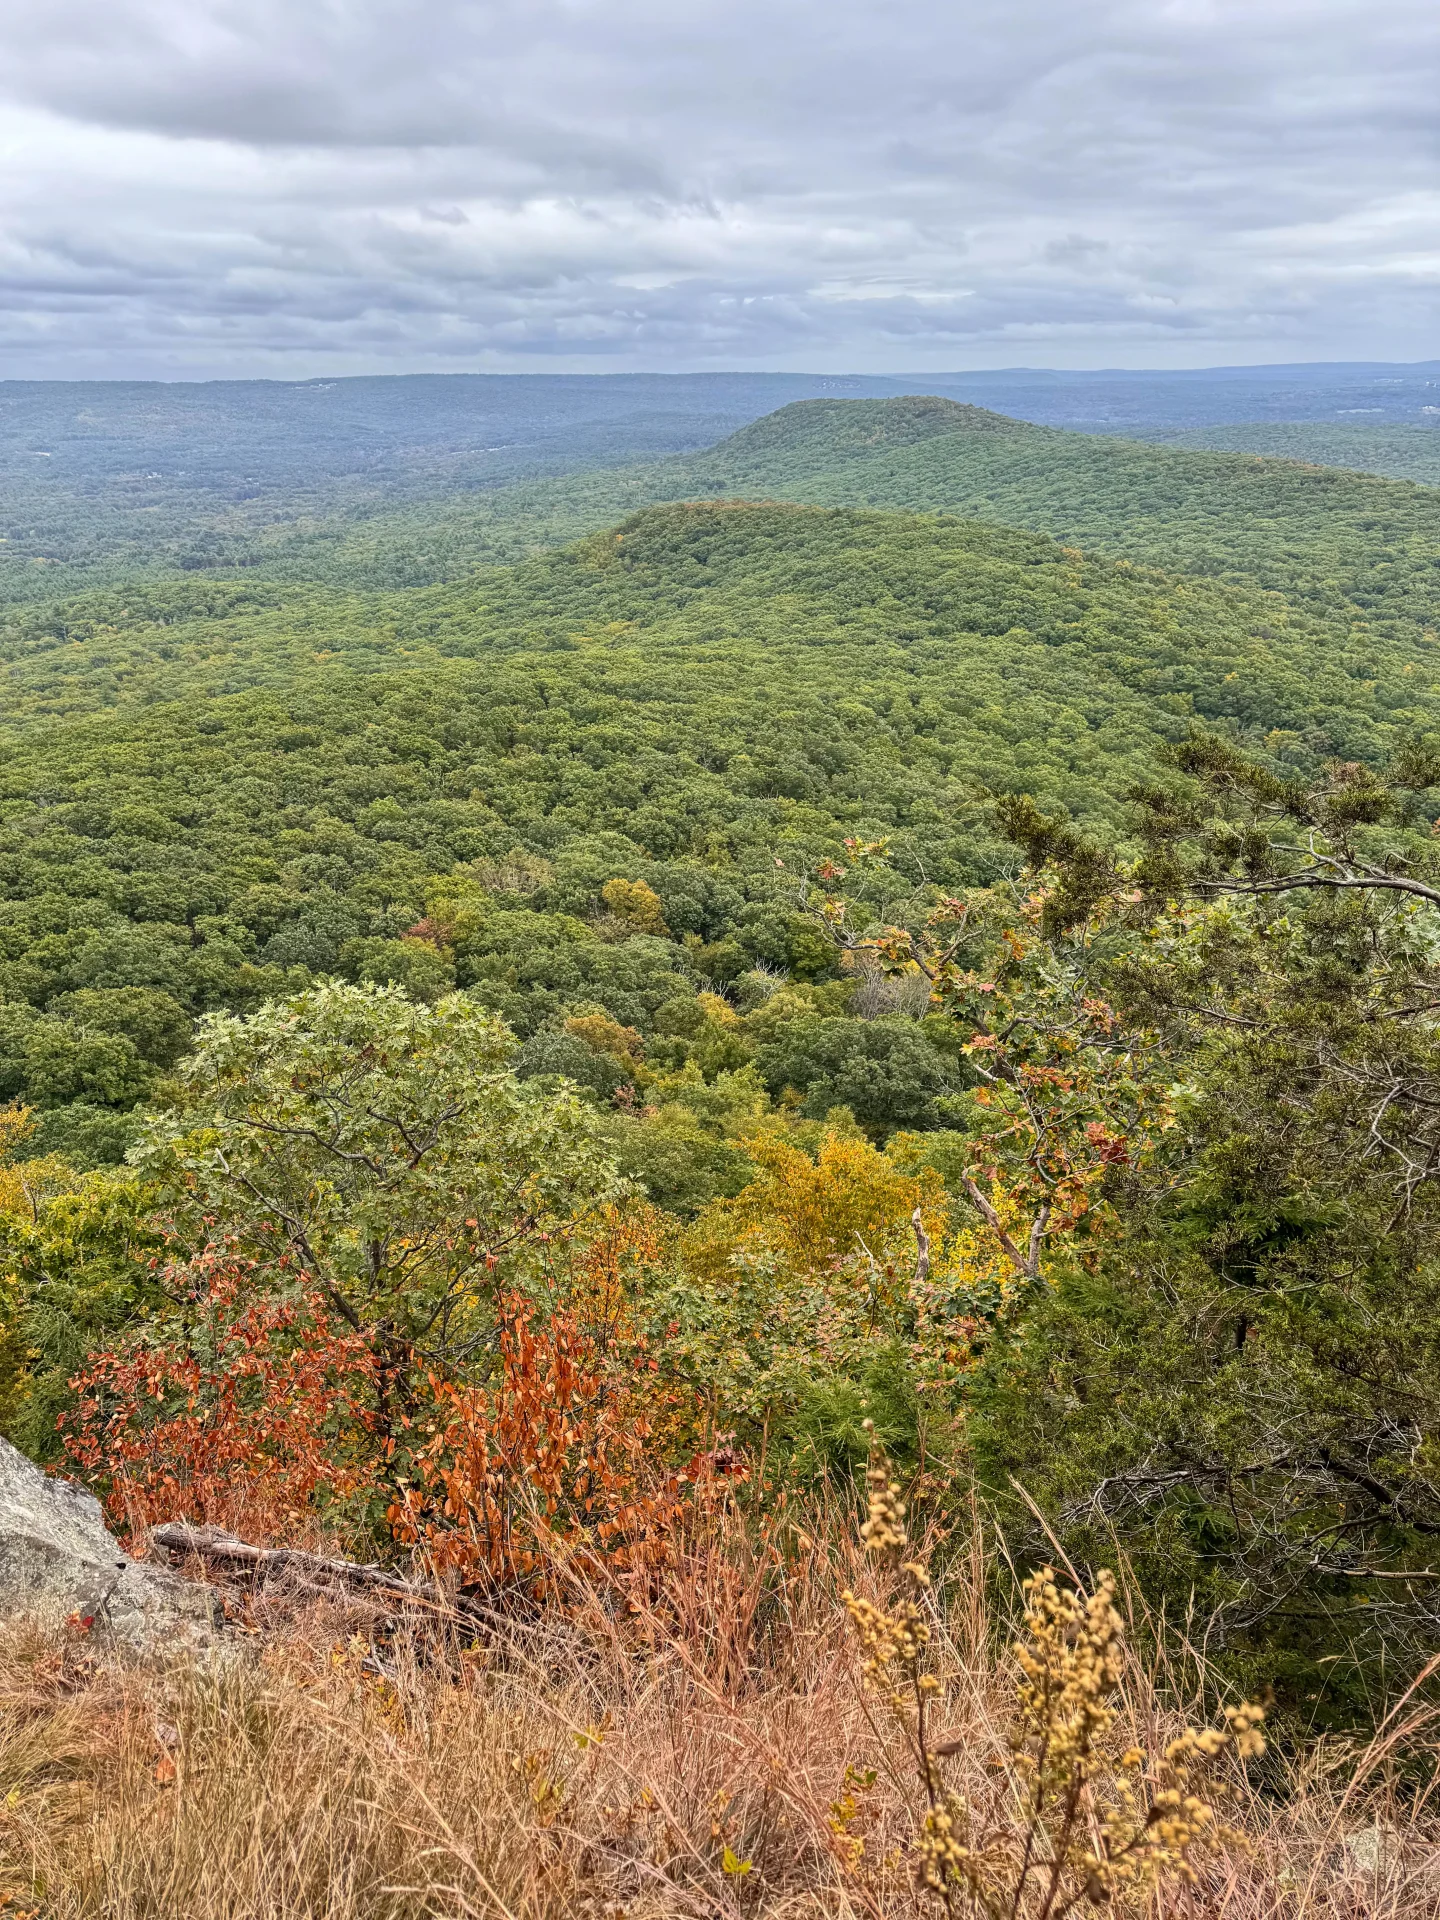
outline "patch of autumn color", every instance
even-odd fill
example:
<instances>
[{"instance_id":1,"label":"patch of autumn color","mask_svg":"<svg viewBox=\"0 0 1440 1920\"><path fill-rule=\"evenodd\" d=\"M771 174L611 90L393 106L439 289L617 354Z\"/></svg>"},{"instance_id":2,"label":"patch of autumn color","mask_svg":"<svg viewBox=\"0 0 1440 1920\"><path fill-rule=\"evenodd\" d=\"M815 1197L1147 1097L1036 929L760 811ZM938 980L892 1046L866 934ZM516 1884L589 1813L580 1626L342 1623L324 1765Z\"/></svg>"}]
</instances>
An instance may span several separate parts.
<instances>
[{"instance_id":1,"label":"patch of autumn color","mask_svg":"<svg viewBox=\"0 0 1440 1920\"><path fill-rule=\"evenodd\" d=\"M568 1017L564 1023L564 1029L596 1053L612 1056L626 1066L638 1061L644 1056L643 1041L637 1029L623 1025L602 1011Z\"/></svg>"},{"instance_id":2,"label":"patch of autumn color","mask_svg":"<svg viewBox=\"0 0 1440 1920\"><path fill-rule=\"evenodd\" d=\"M455 922L440 916L427 914L404 931L402 938L415 944L428 945L440 952L453 947L455 935Z\"/></svg>"},{"instance_id":3,"label":"patch of autumn color","mask_svg":"<svg viewBox=\"0 0 1440 1920\"><path fill-rule=\"evenodd\" d=\"M609 912L632 932L668 938L669 930L664 918L662 903L653 889L643 881L631 881L618 877L612 879L603 887L601 896Z\"/></svg>"},{"instance_id":4,"label":"patch of autumn color","mask_svg":"<svg viewBox=\"0 0 1440 1920\"><path fill-rule=\"evenodd\" d=\"M169 1289L182 1298L181 1323L166 1341L138 1335L122 1347L99 1353L72 1382L79 1401L60 1423L71 1465L102 1492L111 1518L137 1535L152 1525L177 1517L285 1538L318 1502L345 1499L372 1489L374 1356L363 1334L338 1330L318 1296L292 1284L276 1290L277 1274L215 1246L167 1270Z\"/></svg>"},{"instance_id":5,"label":"patch of autumn color","mask_svg":"<svg viewBox=\"0 0 1440 1920\"><path fill-rule=\"evenodd\" d=\"M403 1468L406 1482L388 1511L395 1538L417 1549L438 1573L449 1573L467 1588L551 1590L557 1565L578 1554L589 1569L635 1569L664 1555L666 1540L683 1507L681 1478L656 1469L651 1460L657 1393L642 1343L608 1344L564 1310L537 1324L526 1302L504 1302L498 1378L482 1385L460 1385L431 1376L428 1407L412 1424L412 1444Z\"/></svg>"},{"instance_id":6,"label":"patch of autumn color","mask_svg":"<svg viewBox=\"0 0 1440 1920\"><path fill-rule=\"evenodd\" d=\"M563 1303L575 1322L595 1341L598 1352L607 1357L624 1355L627 1366L653 1376L657 1370L635 1308L655 1286L674 1248L676 1221L651 1203L630 1201L623 1207L607 1207L586 1236L571 1243L562 1288ZM652 1461L685 1458L694 1448L697 1408L688 1398L651 1384L648 1403L651 1430L648 1450Z\"/></svg>"},{"instance_id":7,"label":"patch of autumn color","mask_svg":"<svg viewBox=\"0 0 1440 1920\"><path fill-rule=\"evenodd\" d=\"M817 902L816 911L842 946L892 974L922 973L930 982L931 995L968 1034L961 1050L975 1084L966 1095L969 1164L959 1182L1018 1277L1032 1283L1041 1277L1046 1246L1063 1235L1077 1258L1093 1256L1080 1242L1102 1236L1110 1224L1101 1193L1106 1172L1120 1165L1144 1165L1160 1135L1174 1123L1168 1077L1154 1033L1122 1026L1113 1007L1094 990L1089 940L1119 911L1123 896L1113 892L1091 904L1082 932L1058 941L1047 936L1047 922L1057 903L1056 888L1047 882L1017 904L1007 889L976 889L937 901L921 927L886 926L850 931L851 902L837 895ZM986 1191L999 1185L1017 1204L1008 1227L999 1220ZM856 842L853 857L861 862L874 851Z\"/></svg>"},{"instance_id":8,"label":"patch of autumn color","mask_svg":"<svg viewBox=\"0 0 1440 1920\"><path fill-rule=\"evenodd\" d=\"M18 1154L35 1130L36 1120L32 1108L16 1105L0 1109L0 1216L15 1214L32 1216L39 1201L63 1187L74 1176L66 1164L55 1155L35 1159L20 1159Z\"/></svg>"},{"instance_id":9,"label":"patch of autumn color","mask_svg":"<svg viewBox=\"0 0 1440 1920\"><path fill-rule=\"evenodd\" d=\"M735 1198L714 1202L698 1219L686 1240L686 1259L709 1278L719 1278L739 1250L773 1252L792 1272L820 1273L865 1250L880 1260L904 1250L914 1261L913 1216L918 1205L927 1233L937 1243L945 1231L947 1208L942 1179L930 1168L913 1177L900 1171L889 1157L865 1141L827 1135L815 1157L774 1133L759 1132L746 1138L746 1151L759 1167L758 1177Z\"/></svg>"},{"instance_id":10,"label":"patch of autumn color","mask_svg":"<svg viewBox=\"0 0 1440 1920\"><path fill-rule=\"evenodd\" d=\"M957 1207L953 1235L944 1248L943 1267L947 1272L964 1275L968 1285L978 1292L983 1290L998 1309L1028 1283L1006 1255L993 1226L970 1210ZM1017 1191L998 1178L992 1178L982 1189L1000 1229L1017 1240L1024 1240L1032 1221L1030 1195L1023 1186ZM1062 1221L1050 1244L1070 1245ZM1079 1217L1084 1215L1083 1195Z\"/></svg>"},{"instance_id":11,"label":"patch of autumn color","mask_svg":"<svg viewBox=\"0 0 1440 1920\"><path fill-rule=\"evenodd\" d=\"M33 1133L35 1123L32 1110L24 1106L12 1105L0 1110L0 1162L8 1166L13 1159L16 1147Z\"/></svg>"},{"instance_id":12,"label":"patch of autumn color","mask_svg":"<svg viewBox=\"0 0 1440 1920\"><path fill-rule=\"evenodd\" d=\"M611 1206L602 1210L597 1224L583 1237L572 1242L562 1286L564 1300L579 1325L589 1329L605 1348L636 1337L630 1309L632 1300L663 1262L667 1232L667 1217L650 1203L633 1203L623 1208Z\"/></svg>"}]
</instances>

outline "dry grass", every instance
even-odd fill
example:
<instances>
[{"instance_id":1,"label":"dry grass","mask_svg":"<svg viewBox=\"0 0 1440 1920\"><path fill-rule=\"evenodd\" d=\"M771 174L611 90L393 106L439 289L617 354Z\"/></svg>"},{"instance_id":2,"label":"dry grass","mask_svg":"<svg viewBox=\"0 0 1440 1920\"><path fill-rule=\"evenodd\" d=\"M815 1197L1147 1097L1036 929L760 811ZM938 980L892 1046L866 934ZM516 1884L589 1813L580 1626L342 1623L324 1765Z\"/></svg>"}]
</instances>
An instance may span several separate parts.
<instances>
[{"instance_id":1,"label":"dry grass","mask_svg":"<svg viewBox=\"0 0 1440 1920\"><path fill-rule=\"evenodd\" d=\"M679 1567L665 1593L625 1612L595 1603L502 1633L485 1649L421 1656L413 1640L372 1640L349 1618L313 1607L253 1640L255 1654L208 1673L192 1664L127 1669L99 1660L85 1642L14 1631L0 1648L0 1915L33 1913L47 1920L393 1920L476 1915L546 1920L584 1916L897 1916L918 1911L908 1855L919 1798L892 1731L863 1690L838 1590L871 1578L852 1548L815 1546L785 1568L737 1528L723 1547ZM1440 1869L1425 1808L1402 1812L1387 1773L1397 1743L1427 1736L1403 1715L1364 1758L1319 1752L1266 1796L1236 1775L1238 1814L1254 1848L1211 1857L1196 1889L1173 1888L1149 1900L1148 1915L1420 1920L1440 1914ZM964 1738L949 1777L986 1818L1004 1819L1011 1805L1003 1759L1015 1674L994 1652L978 1578L956 1581L945 1615L946 1726ZM1127 1681L1124 1736L1153 1746L1180 1724L1138 1668Z\"/></svg>"}]
</instances>

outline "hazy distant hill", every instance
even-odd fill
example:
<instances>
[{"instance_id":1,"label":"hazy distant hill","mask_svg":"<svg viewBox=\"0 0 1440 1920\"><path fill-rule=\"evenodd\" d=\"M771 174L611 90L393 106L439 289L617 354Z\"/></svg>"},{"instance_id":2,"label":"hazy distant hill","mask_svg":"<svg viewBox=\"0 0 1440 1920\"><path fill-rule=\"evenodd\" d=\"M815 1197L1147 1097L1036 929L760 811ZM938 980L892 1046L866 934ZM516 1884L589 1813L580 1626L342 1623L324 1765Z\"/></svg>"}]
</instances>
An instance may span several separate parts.
<instances>
[{"instance_id":1,"label":"hazy distant hill","mask_svg":"<svg viewBox=\"0 0 1440 1920\"><path fill-rule=\"evenodd\" d=\"M609 376L420 375L307 381L220 381L204 383L0 381L0 599L34 598L135 571L184 570L227 564L265 527L339 518L342 522L407 502L431 501L539 477L600 468L708 446L744 423L800 396L893 393L900 383L880 378L779 374L617 375Z\"/></svg>"},{"instance_id":2,"label":"hazy distant hill","mask_svg":"<svg viewBox=\"0 0 1440 1920\"><path fill-rule=\"evenodd\" d=\"M770 472L773 462L807 454L825 469L956 434L1013 434L1028 431L1027 423L996 412L935 395L920 394L878 399L820 399L793 402L739 429L710 452L738 479L753 467L757 473Z\"/></svg>"}]
</instances>

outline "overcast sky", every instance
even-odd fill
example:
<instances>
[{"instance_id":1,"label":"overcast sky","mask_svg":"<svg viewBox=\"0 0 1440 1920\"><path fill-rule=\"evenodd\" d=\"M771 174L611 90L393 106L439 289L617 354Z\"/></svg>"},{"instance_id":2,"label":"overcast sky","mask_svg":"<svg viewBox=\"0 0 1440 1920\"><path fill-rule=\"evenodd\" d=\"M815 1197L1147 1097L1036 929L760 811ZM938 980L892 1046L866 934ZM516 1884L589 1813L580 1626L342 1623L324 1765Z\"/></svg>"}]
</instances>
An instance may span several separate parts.
<instances>
[{"instance_id":1,"label":"overcast sky","mask_svg":"<svg viewBox=\"0 0 1440 1920\"><path fill-rule=\"evenodd\" d=\"M871 371L1009 366L1176 366L1331 358L1419 359L1440 356L1440 4L1432 0L518 0L0 0L0 375L15 377L282 375L370 371L764 368Z\"/></svg>"}]
</instances>

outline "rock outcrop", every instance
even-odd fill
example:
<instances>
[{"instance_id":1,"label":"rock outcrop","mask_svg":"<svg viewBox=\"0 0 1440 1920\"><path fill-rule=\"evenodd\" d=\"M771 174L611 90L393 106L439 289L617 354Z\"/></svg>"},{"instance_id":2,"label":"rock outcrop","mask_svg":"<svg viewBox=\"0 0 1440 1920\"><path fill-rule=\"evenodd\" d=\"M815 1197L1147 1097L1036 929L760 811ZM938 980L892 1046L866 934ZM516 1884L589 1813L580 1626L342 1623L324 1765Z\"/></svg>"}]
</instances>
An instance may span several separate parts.
<instances>
[{"instance_id":1,"label":"rock outcrop","mask_svg":"<svg viewBox=\"0 0 1440 1920\"><path fill-rule=\"evenodd\" d=\"M214 1596L205 1588L165 1569L128 1559L105 1525L98 1501L75 1483L46 1475L9 1443L0 1438L0 1620L27 1615L57 1623L75 1615L99 1634L143 1652L211 1645L222 1627L222 1615Z\"/></svg>"}]
</instances>

